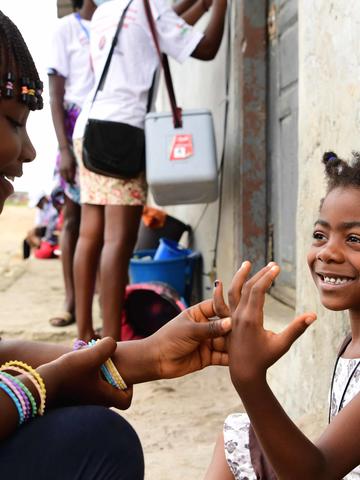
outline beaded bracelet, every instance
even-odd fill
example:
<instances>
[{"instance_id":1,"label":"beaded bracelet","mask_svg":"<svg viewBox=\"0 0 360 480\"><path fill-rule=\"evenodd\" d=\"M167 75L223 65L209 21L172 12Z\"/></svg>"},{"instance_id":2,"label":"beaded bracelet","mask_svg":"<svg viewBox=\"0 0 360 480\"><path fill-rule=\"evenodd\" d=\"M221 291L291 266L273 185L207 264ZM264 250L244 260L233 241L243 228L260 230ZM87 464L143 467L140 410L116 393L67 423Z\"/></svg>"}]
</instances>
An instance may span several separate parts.
<instances>
[{"instance_id":1,"label":"beaded bracelet","mask_svg":"<svg viewBox=\"0 0 360 480\"><path fill-rule=\"evenodd\" d=\"M17 397L21 405L24 416L24 421L28 420L30 417L30 403L26 395L18 385L14 382L13 381L13 377L9 378L2 374L0 374L0 380L1 382L9 387Z\"/></svg>"},{"instance_id":2,"label":"beaded bracelet","mask_svg":"<svg viewBox=\"0 0 360 480\"><path fill-rule=\"evenodd\" d=\"M2 382L0 382L0 389L1 389L6 392L11 399L14 403L17 409L19 416L18 424L21 425L24 421L24 411L23 413L22 407L17 397L9 387Z\"/></svg>"},{"instance_id":3,"label":"beaded bracelet","mask_svg":"<svg viewBox=\"0 0 360 480\"><path fill-rule=\"evenodd\" d=\"M15 360L7 362L0 367L0 371L4 371L11 370L26 375L32 382L37 390L39 394L40 400L40 405L38 411L38 415L43 415L45 410L46 394L46 390L45 385L43 380L36 370L31 367L25 363L20 361Z\"/></svg>"},{"instance_id":4,"label":"beaded bracelet","mask_svg":"<svg viewBox=\"0 0 360 480\"><path fill-rule=\"evenodd\" d=\"M121 390L126 390L127 386L110 357L102 366L101 369L110 384ZM89 343L90 346L94 346L99 340L91 340ZM115 376L113 374L114 372Z\"/></svg>"},{"instance_id":5,"label":"beaded bracelet","mask_svg":"<svg viewBox=\"0 0 360 480\"><path fill-rule=\"evenodd\" d=\"M121 390L126 390L127 386L123 379L119 373L111 358L109 358L106 362L105 364L107 367L113 379L116 383L117 384L117 388Z\"/></svg>"},{"instance_id":6,"label":"beaded bracelet","mask_svg":"<svg viewBox=\"0 0 360 480\"><path fill-rule=\"evenodd\" d=\"M105 378L108 382L110 384L116 388L121 390L125 390L128 388L125 382L121 376L111 358L110 358L101 366L101 370ZM99 340L91 340L87 343L81 340L75 340L73 349L78 350L84 347L91 347L95 345Z\"/></svg>"},{"instance_id":7,"label":"beaded bracelet","mask_svg":"<svg viewBox=\"0 0 360 480\"><path fill-rule=\"evenodd\" d=\"M22 382L17 378L3 371L0 375L5 376L12 379L12 381L18 385L23 391L26 395L30 404L32 412L31 411L31 416L32 418L36 417L38 408L37 407L35 399L33 395L29 389L25 386L23 382Z\"/></svg>"}]
</instances>

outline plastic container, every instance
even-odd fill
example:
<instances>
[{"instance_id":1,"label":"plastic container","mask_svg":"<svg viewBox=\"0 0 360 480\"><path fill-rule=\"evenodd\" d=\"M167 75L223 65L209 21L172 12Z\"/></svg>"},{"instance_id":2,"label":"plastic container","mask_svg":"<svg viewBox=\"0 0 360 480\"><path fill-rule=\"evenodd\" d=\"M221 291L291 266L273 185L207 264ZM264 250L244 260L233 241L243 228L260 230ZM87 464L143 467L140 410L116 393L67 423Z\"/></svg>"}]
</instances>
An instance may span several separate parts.
<instances>
[{"instance_id":1,"label":"plastic container","mask_svg":"<svg viewBox=\"0 0 360 480\"><path fill-rule=\"evenodd\" d=\"M139 228L138 239L134 251L145 249L156 249L159 245L159 241L162 236L178 242L184 232L188 232L189 236L189 241L191 241L192 227L173 217L167 214L166 217L165 224L160 228L146 226L142 220Z\"/></svg>"},{"instance_id":2,"label":"plastic container","mask_svg":"<svg viewBox=\"0 0 360 480\"><path fill-rule=\"evenodd\" d=\"M167 238L160 238L159 245L154 255L153 259L154 261L185 257L189 256L192 252L192 250L184 248L175 241Z\"/></svg>"},{"instance_id":3,"label":"plastic container","mask_svg":"<svg viewBox=\"0 0 360 480\"><path fill-rule=\"evenodd\" d=\"M171 112L163 113L152 112L146 115L145 124L146 150L146 169L147 181L155 201L159 206L185 204L208 203L216 200L218 196L218 181L216 147L212 115L209 110L183 110L183 128L174 128Z\"/></svg>"},{"instance_id":4,"label":"plastic container","mask_svg":"<svg viewBox=\"0 0 360 480\"><path fill-rule=\"evenodd\" d=\"M200 256L200 252L193 252L187 256L161 260L154 260L155 249L149 250L142 250L135 252L130 261L129 268L130 283L161 282L168 284L178 292L179 296L183 299L187 306L190 305L190 301L193 282L193 276L195 265Z\"/></svg>"}]
</instances>

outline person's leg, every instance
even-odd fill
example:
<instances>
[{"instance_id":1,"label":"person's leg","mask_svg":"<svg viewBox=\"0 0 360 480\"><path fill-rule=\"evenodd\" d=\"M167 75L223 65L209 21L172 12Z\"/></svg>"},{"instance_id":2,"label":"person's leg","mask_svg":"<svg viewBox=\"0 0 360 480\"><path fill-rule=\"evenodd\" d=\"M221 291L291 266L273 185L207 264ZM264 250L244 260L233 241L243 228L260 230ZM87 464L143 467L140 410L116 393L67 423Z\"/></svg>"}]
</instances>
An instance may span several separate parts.
<instances>
[{"instance_id":1,"label":"person's leg","mask_svg":"<svg viewBox=\"0 0 360 480\"><path fill-rule=\"evenodd\" d=\"M83 204L82 209L79 240L76 248L74 262L74 269L76 318L79 338L85 341L88 341L95 336L92 322L92 308L96 277L99 260L103 243L104 225L104 206Z\"/></svg>"},{"instance_id":2,"label":"person's leg","mask_svg":"<svg viewBox=\"0 0 360 480\"><path fill-rule=\"evenodd\" d=\"M101 256L100 273L100 294L103 317L103 336L110 336L117 340L121 340L121 313L126 285L128 281L128 269L129 263L137 238L138 229L142 213L143 206L127 206L109 205L105 207L105 222L104 245Z\"/></svg>"},{"instance_id":3,"label":"person's leg","mask_svg":"<svg viewBox=\"0 0 360 480\"><path fill-rule=\"evenodd\" d=\"M75 307L74 274L73 276L74 255L79 235L79 231L81 212L81 206L73 201L65 195L65 203L63 209L63 216L64 220L60 238L61 258L65 292L64 312L71 314L67 317L71 320L68 321L60 316L51 318L50 323L54 326L64 326L74 321Z\"/></svg>"},{"instance_id":4,"label":"person's leg","mask_svg":"<svg viewBox=\"0 0 360 480\"><path fill-rule=\"evenodd\" d=\"M216 442L211 462L205 475L204 480L234 480L234 476L230 470L225 456L224 443L224 437L221 432Z\"/></svg>"},{"instance_id":5,"label":"person's leg","mask_svg":"<svg viewBox=\"0 0 360 480\"><path fill-rule=\"evenodd\" d=\"M0 454L1 478L7 479L22 478L34 478L42 480L144 480L144 463L143 454L140 442L133 428L122 417L111 410L104 407L94 406L80 406L55 409L21 427L8 439L1 443Z\"/></svg>"}]
</instances>

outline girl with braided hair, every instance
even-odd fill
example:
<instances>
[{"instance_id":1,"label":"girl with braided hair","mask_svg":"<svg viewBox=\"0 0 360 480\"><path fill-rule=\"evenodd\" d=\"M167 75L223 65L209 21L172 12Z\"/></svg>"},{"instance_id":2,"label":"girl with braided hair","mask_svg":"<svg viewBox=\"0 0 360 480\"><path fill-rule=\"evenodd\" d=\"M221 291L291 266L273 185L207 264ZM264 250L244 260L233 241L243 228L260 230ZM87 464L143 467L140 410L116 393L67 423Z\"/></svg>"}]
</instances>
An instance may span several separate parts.
<instances>
[{"instance_id":1,"label":"girl with braided hair","mask_svg":"<svg viewBox=\"0 0 360 480\"><path fill-rule=\"evenodd\" d=\"M360 154L355 152L351 163L341 160L334 152L326 152L323 157L327 182L327 191L320 204L319 216L314 225L312 244L307 257L308 265L323 305L333 311L349 311L350 334L342 344L335 364L330 391L329 424L318 440L313 443L295 426L279 404L266 381L266 370L288 351L292 344L316 318L315 313L306 313L295 319L283 332L276 334L263 328L263 308L266 292L279 273L279 267L273 262L249 279L251 264L245 261L234 277L229 293L229 307L223 302L217 309L224 314L231 314L233 326L228 345L231 378L246 410L246 414L232 414L225 421L223 432L216 445L212 461L205 480L277 480L356 480L360 479L360 241ZM221 291L220 283L216 288Z\"/></svg>"},{"instance_id":2,"label":"girl with braided hair","mask_svg":"<svg viewBox=\"0 0 360 480\"><path fill-rule=\"evenodd\" d=\"M144 460L140 442L133 428L119 415L106 407L128 408L132 399L132 385L162 378L175 378L212 365L227 365L224 336L230 329L230 319L208 321L215 316L214 301L209 299L183 312L147 339L118 343L108 337L96 342L75 342L74 351L67 346L38 342L0 339L0 455L1 479L27 478L41 480L142 480L144 476ZM41 83L31 56L17 27L0 10L0 214L6 199L13 191L12 180L22 175L23 164L34 160L36 153L27 133L26 126L30 110L42 109Z\"/></svg>"}]
</instances>

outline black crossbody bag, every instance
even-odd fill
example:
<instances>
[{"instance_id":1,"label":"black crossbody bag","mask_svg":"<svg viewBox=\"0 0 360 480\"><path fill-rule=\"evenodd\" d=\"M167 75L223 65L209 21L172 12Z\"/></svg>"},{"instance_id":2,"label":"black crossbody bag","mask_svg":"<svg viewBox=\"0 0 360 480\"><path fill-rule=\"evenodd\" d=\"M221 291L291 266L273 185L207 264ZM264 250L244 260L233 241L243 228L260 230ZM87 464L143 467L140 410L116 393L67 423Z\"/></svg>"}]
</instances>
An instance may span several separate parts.
<instances>
[{"instance_id":1,"label":"black crossbody bag","mask_svg":"<svg viewBox=\"0 0 360 480\"><path fill-rule=\"evenodd\" d=\"M145 168L145 135L143 129L121 122L92 119L88 119L84 135L82 156L85 167L92 172L111 177L127 179L137 177ZM103 88L107 75L114 50L118 40L118 36L123 24L126 13L132 1L130 1L123 12L119 21L105 65L97 88L92 103L93 104L96 98L98 91Z\"/></svg>"}]
</instances>

